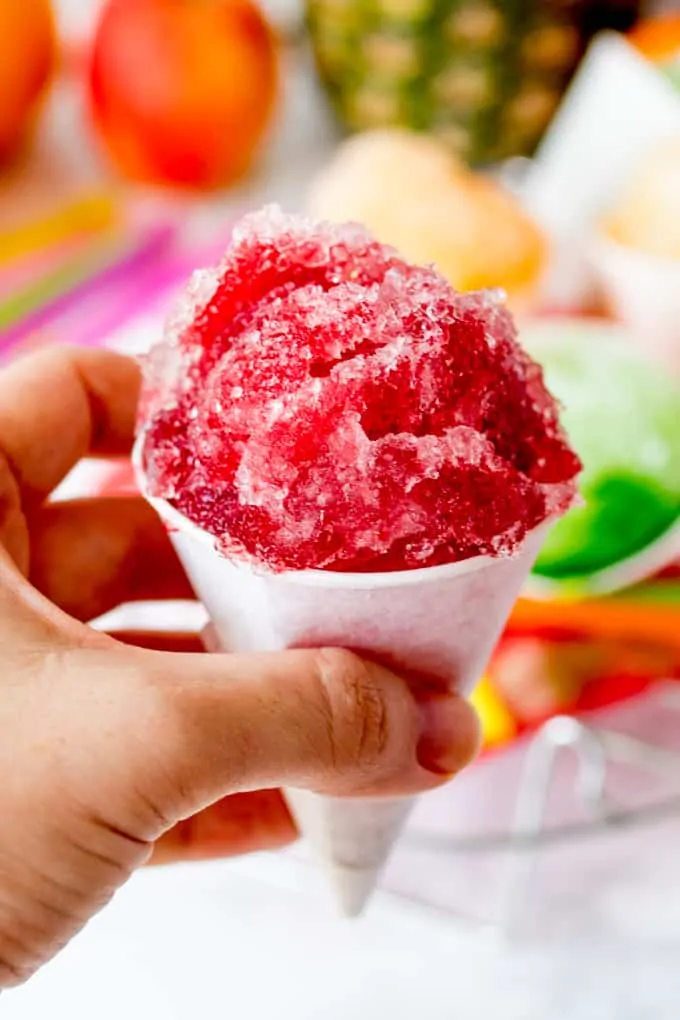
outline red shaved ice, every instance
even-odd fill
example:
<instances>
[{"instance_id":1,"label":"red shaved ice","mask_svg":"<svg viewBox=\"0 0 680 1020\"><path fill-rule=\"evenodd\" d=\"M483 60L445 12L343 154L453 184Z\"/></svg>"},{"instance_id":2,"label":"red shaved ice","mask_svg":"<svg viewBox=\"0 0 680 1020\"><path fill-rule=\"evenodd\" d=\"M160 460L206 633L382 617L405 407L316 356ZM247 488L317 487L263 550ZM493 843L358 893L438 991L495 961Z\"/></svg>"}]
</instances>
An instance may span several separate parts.
<instances>
[{"instance_id":1,"label":"red shaved ice","mask_svg":"<svg viewBox=\"0 0 680 1020\"><path fill-rule=\"evenodd\" d=\"M529 531L573 502L580 463L560 428L556 403L543 384L542 372L519 346L511 317L496 292L458 293L432 268L413 267L358 226L319 224L269 208L245 218L235 230L230 248L217 269L196 274L173 321L147 359L140 423L143 433L143 465L150 495L164 499L213 536L224 555L252 560L272 570L394 571L452 562L478 555L511 556Z\"/></svg>"}]
</instances>

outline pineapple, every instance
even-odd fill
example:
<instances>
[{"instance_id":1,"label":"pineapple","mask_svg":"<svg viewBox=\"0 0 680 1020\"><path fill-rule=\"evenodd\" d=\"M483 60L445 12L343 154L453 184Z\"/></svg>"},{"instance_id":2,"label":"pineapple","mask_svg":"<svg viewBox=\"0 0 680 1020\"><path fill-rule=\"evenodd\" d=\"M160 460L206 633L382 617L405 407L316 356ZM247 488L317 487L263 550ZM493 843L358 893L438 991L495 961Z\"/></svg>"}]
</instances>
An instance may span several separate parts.
<instances>
[{"instance_id":1,"label":"pineapple","mask_svg":"<svg viewBox=\"0 0 680 1020\"><path fill-rule=\"evenodd\" d=\"M308 21L319 72L341 121L352 131L384 126L403 126L436 134L467 161L474 164L493 162L515 155L530 154L540 140L592 33L604 27L628 28L635 18L641 0L307 0Z\"/></svg>"}]
</instances>

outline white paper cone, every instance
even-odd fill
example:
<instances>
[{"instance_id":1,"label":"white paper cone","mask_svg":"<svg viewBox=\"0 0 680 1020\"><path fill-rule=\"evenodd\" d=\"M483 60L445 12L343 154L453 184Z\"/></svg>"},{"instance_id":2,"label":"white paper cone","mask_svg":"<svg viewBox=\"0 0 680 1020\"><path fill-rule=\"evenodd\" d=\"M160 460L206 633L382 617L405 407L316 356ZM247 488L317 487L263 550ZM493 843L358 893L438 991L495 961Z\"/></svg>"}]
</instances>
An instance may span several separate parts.
<instances>
[{"instance_id":1,"label":"white paper cone","mask_svg":"<svg viewBox=\"0 0 680 1020\"><path fill-rule=\"evenodd\" d=\"M320 796L305 790L288 789L284 793L297 824L313 851L315 859L324 870L334 899L343 914L348 917L358 916L373 892L380 874L397 839L414 803L414 798L337 798Z\"/></svg>"},{"instance_id":2,"label":"white paper cone","mask_svg":"<svg viewBox=\"0 0 680 1020\"><path fill-rule=\"evenodd\" d=\"M545 537L548 523L532 531L514 558L479 557L455 564L401 572L373 574L348 574L320 571L271 574L228 559L215 552L213 539L162 500L150 499L163 520L196 593L208 612L217 642L226 650L242 652L325 646L343 647L371 654L396 669L445 679L450 688L468 693L482 674L514 602ZM412 798L373 799L331 798L297 790L286 792L298 826L331 876L340 906L346 914L358 914L369 896L411 807Z\"/></svg>"},{"instance_id":3,"label":"white paper cone","mask_svg":"<svg viewBox=\"0 0 680 1020\"><path fill-rule=\"evenodd\" d=\"M334 902L346 917L358 916L372 892L379 875L414 803L415 798L338 798L318 795L306 790L288 788L284 793L299 830L313 849L315 858L325 872ZM203 641L208 652L224 651L213 625L209 624L203 631Z\"/></svg>"}]
</instances>

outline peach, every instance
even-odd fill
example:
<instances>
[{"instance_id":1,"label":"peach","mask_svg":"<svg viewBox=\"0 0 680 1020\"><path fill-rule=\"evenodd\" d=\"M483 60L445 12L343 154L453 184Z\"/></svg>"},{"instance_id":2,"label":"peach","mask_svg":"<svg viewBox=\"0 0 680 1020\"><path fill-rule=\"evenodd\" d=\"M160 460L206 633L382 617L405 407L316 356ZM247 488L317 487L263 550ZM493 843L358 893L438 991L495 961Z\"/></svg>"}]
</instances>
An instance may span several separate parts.
<instances>
[{"instance_id":1,"label":"peach","mask_svg":"<svg viewBox=\"0 0 680 1020\"><path fill-rule=\"evenodd\" d=\"M531 305L547 261L547 245L542 233L513 195L489 178L471 171L448 152L438 139L397 128L382 128L354 135L343 143L313 183L307 200L311 212L320 218L340 221L356 220L365 224L381 241L397 248L406 258L418 264L433 263L457 290L472 290L487 287L503 287L515 313Z\"/></svg>"},{"instance_id":2,"label":"peach","mask_svg":"<svg viewBox=\"0 0 680 1020\"><path fill-rule=\"evenodd\" d=\"M94 121L109 157L124 176L144 181L196 187L212 187L231 183L245 174L250 168L272 114L277 88L277 57L274 36L262 14L249 0L110 0L103 10L95 36L89 75L91 107Z\"/></svg>"}]
</instances>

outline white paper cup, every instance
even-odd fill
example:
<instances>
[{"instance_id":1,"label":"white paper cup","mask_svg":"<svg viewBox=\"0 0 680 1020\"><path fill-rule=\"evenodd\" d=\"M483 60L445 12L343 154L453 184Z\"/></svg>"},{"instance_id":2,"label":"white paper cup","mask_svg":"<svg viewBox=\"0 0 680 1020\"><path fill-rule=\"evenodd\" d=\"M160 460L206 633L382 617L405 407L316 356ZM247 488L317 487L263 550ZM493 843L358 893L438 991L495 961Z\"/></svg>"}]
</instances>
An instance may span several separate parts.
<instances>
[{"instance_id":1,"label":"white paper cup","mask_svg":"<svg viewBox=\"0 0 680 1020\"><path fill-rule=\"evenodd\" d=\"M592 242L589 257L599 285L614 315L629 328L632 340L642 354L680 376L680 261L657 257L619 243L601 234Z\"/></svg>"},{"instance_id":2,"label":"white paper cup","mask_svg":"<svg viewBox=\"0 0 680 1020\"><path fill-rule=\"evenodd\" d=\"M602 31L592 43L531 164L522 192L526 208L546 231L553 245L553 264L544 283L543 302L546 307L565 309L590 307L593 279L592 266L588 263L586 246L594 224L598 222L647 149L680 132L680 98L669 82L620 33Z\"/></svg>"},{"instance_id":3,"label":"white paper cup","mask_svg":"<svg viewBox=\"0 0 680 1020\"><path fill-rule=\"evenodd\" d=\"M325 571L271 573L225 558L215 550L213 538L164 501L146 495L164 522L196 593L209 614L214 638L224 651L257 652L332 645L368 654L399 671L429 675L445 682L449 688L469 693L482 673L547 532L550 522L544 523L528 535L516 556L504 558L477 557L449 565L391 573L340 573ZM413 802L412 798L359 799L327 797L292 789L286 793L297 824L330 874L339 905L347 915L358 914L369 896ZM138 446L135 457L139 481L144 492Z\"/></svg>"}]
</instances>

